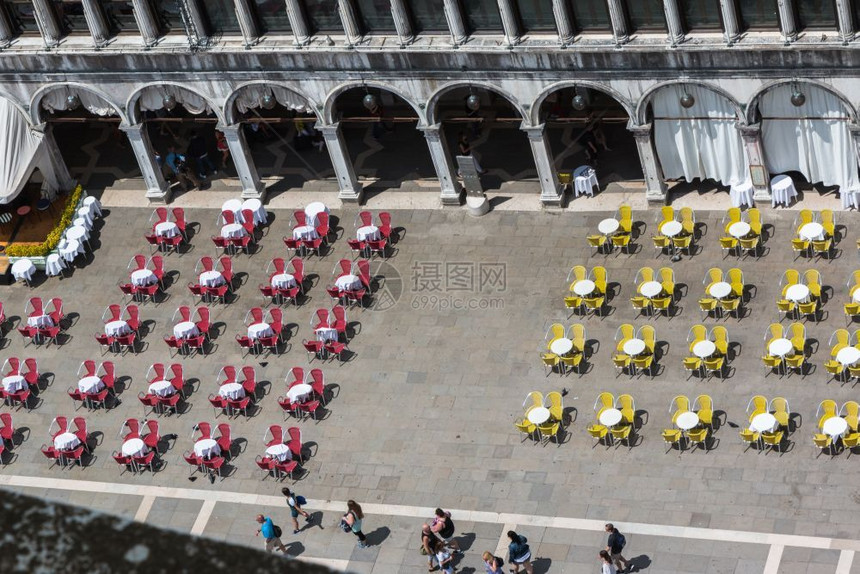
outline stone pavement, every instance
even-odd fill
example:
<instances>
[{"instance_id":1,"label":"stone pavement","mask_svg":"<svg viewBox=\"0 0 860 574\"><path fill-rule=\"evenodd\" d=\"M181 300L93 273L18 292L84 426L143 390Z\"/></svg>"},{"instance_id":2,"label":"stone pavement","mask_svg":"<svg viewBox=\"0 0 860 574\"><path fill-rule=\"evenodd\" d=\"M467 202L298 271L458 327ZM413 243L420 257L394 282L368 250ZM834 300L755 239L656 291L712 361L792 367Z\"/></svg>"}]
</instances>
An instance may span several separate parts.
<instances>
[{"instance_id":1,"label":"stone pavement","mask_svg":"<svg viewBox=\"0 0 860 574\"><path fill-rule=\"evenodd\" d=\"M540 572L594 572L602 537L598 525L609 519L629 533L627 554L644 570L655 572L860 572L853 558L859 533L856 458L820 456L811 441L818 402L829 397L840 403L860 399L854 385L829 382L822 366L832 331L845 325L842 304L847 298L846 281L856 266L855 242L860 232L855 214L839 214L844 238L834 261L794 261L789 245L794 211L764 209L765 223L773 226L764 258L724 259L718 245L722 212L696 211L702 232L701 251L674 264L651 247L655 211L635 211L634 220L642 222L641 250L634 255L593 256L584 239L609 212L495 212L476 220L459 210L393 210L392 216L401 238L383 269L385 293L402 293L390 310L351 310L353 359L342 365L318 362L334 392L324 420L295 422L314 452L296 486L322 520L298 535L284 534L292 554L359 572L412 572L424 567L417 551L419 525L435 505L454 509L458 532L468 549L460 567L480 570L480 552L497 548L501 536L513 524L529 538ZM331 306L324 290L339 257L351 257L345 239L354 236L355 207L334 209L343 230L329 255L305 260L314 283L307 302L284 310L292 326L291 348L282 355L243 359L234 341L248 309L263 302L256 286L266 281L265 265L273 257L287 255L280 238L289 232L290 211L279 208L257 254L232 258L243 282L232 304L211 306L218 333L210 355L181 359L188 377L199 380L182 415L159 417L162 435L174 434L159 473L123 474L109 455L121 446L117 435L122 420L143 414L135 395L144 390L148 365L172 360L161 338L169 334L176 306L194 302L183 285L193 280L197 258L214 253L208 237L216 233L217 209L187 209L195 231L190 252L166 256L166 268L172 273L166 301L141 305L147 333L141 353L111 356L125 382L121 405L106 411L75 413L66 392L81 361L101 358L92 334L100 329L102 310L122 298L114 283L126 277L130 256L149 252L142 235L148 228L149 208L111 208L94 240L95 258L68 277L29 288L20 284L0 289L7 316L19 322L28 296L63 297L74 322L62 347L25 347L16 332L7 333L1 356L36 357L49 382L34 410L12 412L16 426L28 429L13 461L0 472L0 485L139 518L149 523L257 545L252 520L259 507L288 525L276 482L262 479L253 458L264 451L264 429L283 420L276 398L284 393L284 377L290 366L310 366L301 345L314 309ZM205 397L217 391L215 377L224 364L253 364L260 380L271 382L255 416L229 420L241 447L224 481L189 480L182 452L191 448L191 426L201 420L217 422ZM787 267L820 269L828 294L823 321L806 324L814 368L808 376L767 377L760 362L765 327L778 319L775 303L779 276ZM687 378L682 366L689 326L702 320L697 306L705 270L740 266L753 290L746 317L705 323L725 325L739 348L727 380ZM725 416L710 452L667 453L659 432L670 425L669 403L675 394L695 395L709 393ZM787 397L799 423L786 453L745 451L735 427L746 422L745 407L753 394ZM633 393L643 424L634 449L595 447L585 431L596 395L601 391ZM561 445L524 442L512 425L528 392L564 389L571 420ZM53 416L82 414L100 441L87 468L51 469L39 451ZM617 377L611 359L615 329L620 323L653 324L665 348L657 377ZM548 324L582 322L594 349L586 375L546 376L538 356ZM567 318L562 306L568 270L573 264L606 265L616 294L605 317ZM637 269L642 266L672 266L682 295L676 317L638 317L628 303ZM377 544L364 551L336 527L341 503L350 497L369 507L366 530ZM504 282L484 281L499 263L505 266ZM81 480L80 484L44 482L27 477ZM435 291L435 270L441 273L440 291Z\"/></svg>"}]
</instances>

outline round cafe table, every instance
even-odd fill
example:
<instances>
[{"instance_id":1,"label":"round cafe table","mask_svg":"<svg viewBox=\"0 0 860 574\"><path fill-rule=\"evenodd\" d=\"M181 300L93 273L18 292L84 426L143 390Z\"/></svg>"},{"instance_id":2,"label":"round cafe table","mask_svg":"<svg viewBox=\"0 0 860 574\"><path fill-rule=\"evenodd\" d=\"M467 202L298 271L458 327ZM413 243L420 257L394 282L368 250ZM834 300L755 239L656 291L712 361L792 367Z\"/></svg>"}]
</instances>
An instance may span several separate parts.
<instances>
[{"instance_id":1,"label":"round cafe table","mask_svg":"<svg viewBox=\"0 0 860 574\"><path fill-rule=\"evenodd\" d=\"M704 340L696 343L693 347L692 351L695 356L701 359L704 359L712 356L716 350L716 346L714 342L709 340Z\"/></svg>"},{"instance_id":2,"label":"round cafe table","mask_svg":"<svg viewBox=\"0 0 860 574\"><path fill-rule=\"evenodd\" d=\"M312 391L312 386L305 383L300 383L289 388L287 392L287 397L291 403L303 402Z\"/></svg>"},{"instance_id":3,"label":"round cafe table","mask_svg":"<svg viewBox=\"0 0 860 574\"><path fill-rule=\"evenodd\" d=\"M155 229L155 233L160 236L168 238L172 238L179 234L179 230L177 225L173 222L167 221L156 224Z\"/></svg>"},{"instance_id":4,"label":"round cafe table","mask_svg":"<svg viewBox=\"0 0 860 574\"><path fill-rule=\"evenodd\" d=\"M790 339L783 338L773 340L768 347L768 350L771 355L776 356L783 357L789 354L793 351L793 345Z\"/></svg>"},{"instance_id":5,"label":"round cafe table","mask_svg":"<svg viewBox=\"0 0 860 574\"><path fill-rule=\"evenodd\" d=\"M244 201L241 205L242 211L249 210L253 212L254 226L266 223L268 218L267 213L260 200L255 198L251 198Z\"/></svg>"},{"instance_id":6,"label":"round cafe table","mask_svg":"<svg viewBox=\"0 0 860 574\"><path fill-rule=\"evenodd\" d=\"M144 456L147 451L144 441L139 438L133 438L124 442L121 448L122 454L126 456L137 457Z\"/></svg>"},{"instance_id":7,"label":"round cafe table","mask_svg":"<svg viewBox=\"0 0 860 574\"><path fill-rule=\"evenodd\" d=\"M270 325L266 323L257 323L249 326L247 330L248 337L254 340L258 339L262 337L268 337L273 336L274 332Z\"/></svg>"},{"instance_id":8,"label":"round cafe table","mask_svg":"<svg viewBox=\"0 0 860 574\"><path fill-rule=\"evenodd\" d=\"M19 259L12 264L12 271L13 277L17 280L23 280L30 281L36 270L35 266L30 259Z\"/></svg>"},{"instance_id":9,"label":"round cafe table","mask_svg":"<svg viewBox=\"0 0 860 574\"><path fill-rule=\"evenodd\" d=\"M241 200L237 199L230 199L223 203L221 208L222 212L229 211L233 213L236 217L236 221L241 222L243 221L241 213L243 204Z\"/></svg>"},{"instance_id":10,"label":"round cafe table","mask_svg":"<svg viewBox=\"0 0 860 574\"><path fill-rule=\"evenodd\" d=\"M745 222L735 222L729 227L728 231L731 236L737 239L740 239L745 237L750 233L751 229L749 223Z\"/></svg>"},{"instance_id":11,"label":"round cafe table","mask_svg":"<svg viewBox=\"0 0 860 574\"><path fill-rule=\"evenodd\" d=\"M550 346L550 350L555 354L561 356L565 355L570 352L573 348L573 344L572 340L565 338L560 338L553 341Z\"/></svg>"},{"instance_id":12,"label":"round cafe table","mask_svg":"<svg viewBox=\"0 0 860 574\"><path fill-rule=\"evenodd\" d=\"M852 346L848 346L839 350L835 358L838 362L845 366L850 366L860 361L860 350Z\"/></svg>"},{"instance_id":13,"label":"round cafe table","mask_svg":"<svg viewBox=\"0 0 860 574\"><path fill-rule=\"evenodd\" d=\"M750 423L750 427L753 431L761 433L764 432L771 432L775 430L778 424L777 419L771 413L761 413L753 418Z\"/></svg>"},{"instance_id":14,"label":"round cafe table","mask_svg":"<svg viewBox=\"0 0 860 574\"><path fill-rule=\"evenodd\" d=\"M686 411L686 412L679 414L675 422L679 429L686 431L690 430L696 427L699 423L699 419L698 415L694 412L690 411Z\"/></svg>"},{"instance_id":15,"label":"round cafe table","mask_svg":"<svg viewBox=\"0 0 860 574\"><path fill-rule=\"evenodd\" d=\"M242 237L247 234L243 226L239 223L225 224L221 229L221 236L224 238L238 238Z\"/></svg>"},{"instance_id":16,"label":"round cafe table","mask_svg":"<svg viewBox=\"0 0 860 574\"><path fill-rule=\"evenodd\" d=\"M323 327L316 329L315 334L317 340L325 342L328 341L336 341L338 338L338 334L336 329L328 327Z\"/></svg>"},{"instance_id":17,"label":"round cafe table","mask_svg":"<svg viewBox=\"0 0 860 574\"><path fill-rule=\"evenodd\" d=\"M537 407L529 411L527 418L532 423L537 425L542 424L546 422L550 419L550 412L548 408L542 407Z\"/></svg>"},{"instance_id":18,"label":"round cafe table","mask_svg":"<svg viewBox=\"0 0 860 574\"><path fill-rule=\"evenodd\" d=\"M350 274L340 276L336 279L335 284L338 289L345 291L351 291L360 289L362 286L361 280L358 276Z\"/></svg>"},{"instance_id":19,"label":"round cafe table","mask_svg":"<svg viewBox=\"0 0 860 574\"><path fill-rule=\"evenodd\" d=\"M149 385L148 390L151 393L161 397L167 397L175 394L176 390L170 381L164 380L159 380L161 381L156 381Z\"/></svg>"},{"instance_id":20,"label":"round cafe table","mask_svg":"<svg viewBox=\"0 0 860 574\"><path fill-rule=\"evenodd\" d=\"M574 190L575 196L586 194L593 197L593 189L599 186L595 170L586 164L577 168L572 174L574 181Z\"/></svg>"},{"instance_id":21,"label":"round cafe table","mask_svg":"<svg viewBox=\"0 0 860 574\"><path fill-rule=\"evenodd\" d=\"M125 335L131 332L131 329L126 321L122 320L116 320L105 324L105 334L109 336L115 337Z\"/></svg>"},{"instance_id":22,"label":"round cafe table","mask_svg":"<svg viewBox=\"0 0 860 574\"><path fill-rule=\"evenodd\" d=\"M246 395L244 388L241 384L233 382L219 386L219 393L222 397L234 400L238 400L245 397Z\"/></svg>"},{"instance_id":23,"label":"round cafe table","mask_svg":"<svg viewBox=\"0 0 860 574\"><path fill-rule=\"evenodd\" d=\"M58 276L66 267L65 262L58 253L52 253L47 256L46 261L45 271L48 276Z\"/></svg>"},{"instance_id":24,"label":"round cafe table","mask_svg":"<svg viewBox=\"0 0 860 574\"><path fill-rule=\"evenodd\" d=\"M292 459L292 453L287 445L282 443L278 443L270 446L265 450L266 454L272 457L277 459L282 462Z\"/></svg>"},{"instance_id":25,"label":"round cafe table","mask_svg":"<svg viewBox=\"0 0 860 574\"><path fill-rule=\"evenodd\" d=\"M77 226L72 226L66 231L65 235L68 240L76 240L80 242L89 240L89 233L85 227Z\"/></svg>"},{"instance_id":26,"label":"round cafe table","mask_svg":"<svg viewBox=\"0 0 860 574\"><path fill-rule=\"evenodd\" d=\"M798 303L806 301L811 293L807 285L800 284L795 284L788 287L785 294L786 299Z\"/></svg>"},{"instance_id":27,"label":"round cafe table","mask_svg":"<svg viewBox=\"0 0 860 574\"><path fill-rule=\"evenodd\" d=\"M74 433L68 432L57 435L54 439L54 445L56 449L65 451L73 449L80 444L80 440Z\"/></svg>"},{"instance_id":28,"label":"round cafe table","mask_svg":"<svg viewBox=\"0 0 860 574\"><path fill-rule=\"evenodd\" d=\"M807 241L819 240L824 238L824 227L819 223L813 221L802 226L798 231L798 235L803 239Z\"/></svg>"},{"instance_id":29,"label":"round cafe table","mask_svg":"<svg viewBox=\"0 0 860 574\"><path fill-rule=\"evenodd\" d=\"M620 225L619 221L613 218L608 218L599 222L598 226L598 230L601 234L605 235L609 235L615 232L619 229Z\"/></svg>"},{"instance_id":30,"label":"round cafe table","mask_svg":"<svg viewBox=\"0 0 860 574\"><path fill-rule=\"evenodd\" d=\"M370 225L361 227L356 230L356 236L359 241L375 241L380 239L381 235L380 231L378 227L374 225Z\"/></svg>"},{"instance_id":31,"label":"round cafe table","mask_svg":"<svg viewBox=\"0 0 860 574\"><path fill-rule=\"evenodd\" d=\"M645 297L652 298L657 296L663 291L663 287L661 283L657 281L649 281L642 284L639 289L640 294Z\"/></svg>"},{"instance_id":32,"label":"round cafe table","mask_svg":"<svg viewBox=\"0 0 860 574\"><path fill-rule=\"evenodd\" d=\"M722 299L730 295L732 291L731 285L727 282L716 282L709 287L708 292L711 296L717 299Z\"/></svg>"},{"instance_id":33,"label":"round cafe table","mask_svg":"<svg viewBox=\"0 0 860 574\"><path fill-rule=\"evenodd\" d=\"M59 248L59 254L66 262L71 263L79 255L85 254L83 247L79 241L69 239L66 240L64 245Z\"/></svg>"},{"instance_id":34,"label":"round cafe table","mask_svg":"<svg viewBox=\"0 0 860 574\"><path fill-rule=\"evenodd\" d=\"M272 276L270 282L272 287L282 289L289 289L296 286L296 282L295 278L292 274L286 273L281 274L277 274Z\"/></svg>"},{"instance_id":35,"label":"round cafe table","mask_svg":"<svg viewBox=\"0 0 860 574\"><path fill-rule=\"evenodd\" d=\"M316 224L316 218L319 213L330 213L329 208L323 203L318 201L310 203L306 206L305 211L306 216L310 223Z\"/></svg>"},{"instance_id":36,"label":"round cafe table","mask_svg":"<svg viewBox=\"0 0 860 574\"><path fill-rule=\"evenodd\" d=\"M174 336L178 339L183 339L189 337L198 335L199 331L195 323L190 321L184 321L175 325L173 329Z\"/></svg>"},{"instance_id":37,"label":"round cafe table","mask_svg":"<svg viewBox=\"0 0 860 574\"><path fill-rule=\"evenodd\" d=\"M25 378L20 375L11 375L3 378L2 381L3 389L8 393L14 393L26 388L27 384Z\"/></svg>"},{"instance_id":38,"label":"round cafe table","mask_svg":"<svg viewBox=\"0 0 860 574\"><path fill-rule=\"evenodd\" d=\"M623 349L624 353L630 356L638 356L646 350L646 345L644 341L638 338L634 338L629 340L624 344Z\"/></svg>"},{"instance_id":39,"label":"round cafe table","mask_svg":"<svg viewBox=\"0 0 860 574\"><path fill-rule=\"evenodd\" d=\"M41 315L31 316L27 318L27 323L29 327L41 328L54 326L53 321L49 315L43 314Z\"/></svg>"},{"instance_id":40,"label":"round cafe table","mask_svg":"<svg viewBox=\"0 0 860 574\"><path fill-rule=\"evenodd\" d=\"M104 388L104 384L99 376L89 376L83 378L78 381L78 387L81 392L89 394L97 392Z\"/></svg>"},{"instance_id":41,"label":"round cafe table","mask_svg":"<svg viewBox=\"0 0 860 574\"><path fill-rule=\"evenodd\" d=\"M771 179L772 208L779 204L788 206L797 195L796 189L791 178L786 175L777 175Z\"/></svg>"},{"instance_id":42,"label":"round cafe table","mask_svg":"<svg viewBox=\"0 0 860 574\"><path fill-rule=\"evenodd\" d=\"M318 238L319 236L316 230L313 226L308 225L304 226L298 226L293 229L293 239L300 240L309 240Z\"/></svg>"},{"instance_id":43,"label":"round cafe table","mask_svg":"<svg viewBox=\"0 0 860 574\"><path fill-rule=\"evenodd\" d=\"M616 425L621 422L623 417L622 412L618 409L613 408L609 408L602 411L599 416L598 419L601 424L607 427L611 427Z\"/></svg>"},{"instance_id":44,"label":"round cafe table","mask_svg":"<svg viewBox=\"0 0 860 574\"><path fill-rule=\"evenodd\" d=\"M576 295L581 297L585 297L591 294L595 290L596 286L594 282L588 279L577 281L573 286L573 291Z\"/></svg>"},{"instance_id":45,"label":"round cafe table","mask_svg":"<svg viewBox=\"0 0 860 574\"><path fill-rule=\"evenodd\" d=\"M208 458L212 456L216 456L220 454L220 448L215 440L210 438L211 439L202 439L197 441L194 445L194 451L197 456Z\"/></svg>"},{"instance_id":46,"label":"round cafe table","mask_svg":"<svg viewBox=\"0 0 860 574\"><path fill-rule=\"evenodd\" d=\"M848 428L848 423L844 418L836 416L838 417L832 417L825 420L822 426L822 431L827 435L834 438L843 435Z\"/></svg>"},{"instance_id":47,"label":"round cafe table","mask_svg":"<svg viewBox=\"0 0 860 574\"><path fill-rule=\"evenodd\" d=\"M216 287L225 284L226 282L221 272L214 270L202 272L199 276L199 283L204 286L209 287Z\"/></svg>"},{"instance_id":48,"label":"round cafe table","mask_svg":"<svg viewBox=\"0 0 860 574\"><path fill-rule=\"evenodd\" d=\"M660 229L660 232L664 235L668 237L674 237L681 233L683 229L682 223L674 220L664 223Z\"/></svg>"},{"instance_id":49,"label":"round cafe table","mask_svg":"<svg viewBox=\"0 0 860 574\"><path fill-rule=\"evenodd\" d=\"M157 278L151 269L139 269L132 272L130 277L133 285L138 286L146 286L151 285L157 282Z\"/></svg>"}]
</instances>

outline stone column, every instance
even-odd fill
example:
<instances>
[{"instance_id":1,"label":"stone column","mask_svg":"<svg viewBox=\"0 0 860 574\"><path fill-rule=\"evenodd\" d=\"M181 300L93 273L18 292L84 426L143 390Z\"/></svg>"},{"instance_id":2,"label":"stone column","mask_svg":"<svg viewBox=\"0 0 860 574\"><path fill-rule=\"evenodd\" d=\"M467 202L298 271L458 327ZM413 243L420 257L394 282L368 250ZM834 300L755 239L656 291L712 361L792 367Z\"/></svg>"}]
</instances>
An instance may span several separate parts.
<instances>
[{"instance_id":1,"label":"stone column","mask_svg":"<svg viewBox=\"0 0 860 574\"><path fill-rule=\"evenodd\" d=\"M733 45L740 37L740 21L738 17L735 4L735 0L720 0L721 10L726 41L729 46Z\"/></svg>"},{"instance_id":2,"label":"stone column","mask_svg":"<svg viewBox=\"0 0 860 574\"><path fill-rule=\"evenodd\" d=\"M667 198L667 188L661 167L659 163L653 141L652 124L639 125L628 125L628 129L634 136L642 167L646 186L646 198L648 202L665 203Z\"/></svg>"},{"instance_id":3,"label":"stone column","mask_svg":"<svg viewBox=\"0 0 860 574\"><path fill-rule=\"evenodd\" d=\"M237 19L245 44L246 48L249 48L257 43L261 34L259 29L255 17L248 0L234 0L235 12Z\"/></svg>"},{"instance_id":4,"label":"stone column","mask_svg":"<svg viewBox=\"0 0 860 574\"><path fill-rule=\"evenodd\" d=\"M111 36L111 32L101 5L95 0L83 0L82 4L86 20L95 46L102 47L107 44Z\"/></svg>"},{"instance_id":5,"label":"stone column","mask_svg":"<svg viewBox=\"0 0 860 574\"><path fill-rule=\"evenodd\" d=\"M527 133L541 186L541 193L540 200L544 206L560 206L562 198L562 188L555 169L550 145L545 133L545 125L541 124L537 126L524 126L520 128Z\"/></svg>"},{"instance_id":6,"label":"stone column","mask_svg":"<svg viewBox=\"0 0 860 574\"><path fill-rule=\"evenodd\" d=\"M231 158L236 169L242 188L241 198L246 199L256 198L265 201L265 186L260 180L243 131L241 124L225 125L219 125L215 128L224 133L229 149Z\"/></svg>"},{"instance_id":7,"label":"stone column","mask_svg":"<svg viewBox=\"0 0 860 574\"><path fill-rule=\"evenodd\" d=\"M66 164L54 138L51 124L47 123L37 125L33 127L34 131L40 135L45 156L51 165L53 175L56 179L56 184L59 190L64 191L69 191L75 188L76 182L69 172Z\"/></svg>"},{"instance_id":8,"label":"stone column","mask_svg":"<svg viewBox=\"0 0 860 574\"><path fill-rule=\"evenodd\" d=\"M11 43L15 36L14 28L11 21L8 16L8 13L4 10L0 9L0 47L6 47Z\"/></svg>"},{"instance_id":9,"label":"stone column","mask_svg":"<svg viewBox=\"0 0 860 574\"><path fill-rule=\"evenodd\" d=\"M302 46L308 44L311 40L311 36L306 18L299 0L286 0L286 6L287 14L294 36L296 45Z\"/></svg>"},{"instance_id":10,"label":"stone column","mask_svg":"<svg viewBox=\"0 0 860 574\"><path fill-rule=\"evenodd\" d=\"M764 176L764 185L754 184L754 201L771 202L771 194L769 185L770 177L765 165L760 124L746 125L748 124L737 123L736 127L740 133L743 141L745 153L750 166L760 166ZM749 179L752 181L751 174Z\"/></svg>"},{"instance_id":11,"label":"stone column","mask_svg":"<svg viewBox=\"0 0 860 574\"><path fill-rule=\"evenodd\" d=\"M330 125L323 125L317 124L316 128L322 132L340 188L339 197L344 202L361 203L363 188L357 180L351 160L338 122Z\"/></svg>"},{"instance_id":12,"label":"stone column","mask_svg":"<svg viewBox=\"0 0 860 574\"><path fill-rule=\"evenodd\" d=\"M187 30L188 34L197 42L204 44L208 42L212 32L209 28L209 24L206 18L202 8L198 0L180 0L187 8L190 25L193 26L193 30Z\"/></svg>"},{"instance_id":13,"label":"stone column","mask_svg":"<svg viewBox=\"0 0 860 574\"><path fill-rule=\"evenodd\" d=\"M34 14L39 28L45 43L49 47L55 47L59 44L62 37L62 30L55 10L51 0L33 0Z\"/></svg>"},{"instance_id":14,"label":"stone column","mask_svg":"<svg viewBox=\"0 0 860 574\"><path fill-rule=\"evenodd\" d=\"M146 197L152 203L165 203L169 202L171 194L170 186L164 178L162 168L156 161L146 124L136 124L134 125L120 125L120 129L127 135L147 187Z\"/></svg>"},{"instance_id":15,"label":"stone column","mask_svg":"<svg viewBox=\"0 0 860 574\"><path fill-rule=\"evenodd\" d=\"M394 22L401 43L401 47L405 47L414 41L415 37L407 8L403 0L391 0L391 9Z\"/></svg>"},{"instance_id":16,"label":"stone column","mask_svg":"<svg viewBox=\"0 0 860 574\"><path fill-rule=\"evenodd\" d=\"M503 30L509 47L516 45L520 42L521 32L516 7L511 0L497 0L503 26Z\"/></svg>"},{"instance_id":17,"label":"stone column","mask_svg":"<svg viewBox=\"0 0 860 574\"><path fill-rule=\"evenodd\" d=\"M855 33L855 29L852 18L851 7L851 0L836 0L837 18L840 38L845 46L854 39Z\"/></svg>"},{"instance_id":18,"label":"stone column","mask_svg":"<svg viewBox=\"0 0 860 574\"><path fill-rule=\"evenodd\" d=\"M337 0L338 4L338 10L347 40L348 45L351 47L362 40L362 32L351 0Z\"/></svg>"},{"instance_id":19,"label":"stone column","mask_svg":"<svg viewBox=\"0 0 860 574\"><path fill-rule=\"evenodd\" d=\"M608 6L616 45L619 46L629 41L629 32L624 7L623 0L608 0Z\"/></svg>"},{"instance_id":20,"label":"stone column","mask_svg":"<svg viewBox=\"0 0 860 574\"><path fill-rule=\"evenodd\" d=\"M678 7L677 0L663 0L664 10L666 18L669 40L672 47L675 47L679 44L683 43L685 39L685 34L682 21Z\"/></svg>"},{"instance_id":21,"label":"stone column","mask_svg":"<svg viewBox=\"0 0 860 574\"><path fill-rule=\"evenodd\" d=\"M456 177L456 173L447 143L444 131L439 123L429 126L420 126L416 129L423 131L439 181L441 190L441 200L443 205L461 205L462 188Z\"/></svg>"},{"instance_id":22,"label":"stone column","mask_svg":"<svg viewBox=\"0 0 860 574\"><path fill-rule=\"evenodd\" d=\"M786 45L796 40L798 34L794 9L793 0L778 0L778 6L781 32L784 38Z\"/></svg>"},{"instance_id":23,"label":"stone column","mask_svg":"<svg viewBox=\"0 0 860 574\"><path fill-rule=\"evenodd\" d=\"M444 11L454 46L457 46L464 43L468 40L468 33L465 25L465 21L458 0L444 0Z\"/></svg>"},{"instance_id":24,"label":"stone column","mask_svg":"<svg viewBox=\"0 0 860 574\"><path fill-rule=\"evenodd\" d=\"M574 42L575 30L573 18L570 12L567 0L553 0L553 11L559 37L559 41L562 46L568 45Z\"/></svg>"},{"instance_id":25,"label":"stone column","mask_svg":"<svg viewBox=\"0 0 860 574\"><path fill-rule=\"evenodd\" d=\"M146 47L154 46L159 41L161 34L157 18L155 13L149 0L133 0L134 15Z\"/></svg>"}]
</instances>

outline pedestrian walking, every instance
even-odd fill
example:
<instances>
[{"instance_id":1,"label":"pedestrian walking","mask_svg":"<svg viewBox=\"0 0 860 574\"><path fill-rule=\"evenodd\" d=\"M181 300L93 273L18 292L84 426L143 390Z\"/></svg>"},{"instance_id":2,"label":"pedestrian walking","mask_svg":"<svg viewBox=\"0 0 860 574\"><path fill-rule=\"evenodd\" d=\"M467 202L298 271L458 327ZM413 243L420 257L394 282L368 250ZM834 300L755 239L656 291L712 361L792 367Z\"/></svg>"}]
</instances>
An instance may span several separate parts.
<instances>
[{"instance_id":1,"label":"pedestrian walking","mask_svg":"<svg viewBox=\"0 0 860 574\"><path fill-rule=\"evenodd\" d=\"M221 168L225 170L230 154L229 145L228 145L226 137L224 133L218 130L215 131L216 144L216 148L221 155Z\"/></svg>"},{"instance_id":2,"label":"pedestrian walking","mask_svg":"<svg viewBox=\"0 0 860 574\"><path fill-rule=\"evenodd\" d=\"M453 538L455 531L455 526L450 513L445 511L440 508L436 508L434 520L431 525L431 529L445 544L456 552L461 553L459 542Z\"/></svg>"},{"instance_id":3,"label":"pedestrian walking","mask_svg":"<svg viewBox=\"0 0 860 574\"><path fill-rule=\"evenodd\" d=\"M421 540L421 547L422 553L428 557L428 572L432 572L436 570L436 566L434 566L435 556L435 545L438 539L436 537L433 533L428 524L424 524L422 527Z\"/></svg>"},{"instance_id":4,"label":"pedestrian walking","mask_svg":"<svg viewBox=\"0 0 860 574\"><path fill-rule=\"evenodd\" d=\"M623 557L621 553L626 543L626 539L611 522L605 525L605 530L609 535L607 541L607 545L605 550L609 553L619 573L627 572L629 565L627 560Z\"/></svg>"},{"instance_id":5,"label":"pedestrian walking","mask_svg":"<svg viewBox=\"0 0 860 574\"><path fill-rule=\"evenodd\" d=\"M208 156L208 149L205 141L194 129L190 133L190 138L188 148L188 153L195 161L199 178L206 179L210 171L213 175L217 175L217 169Z\"/></svg>"},{"instance_id":6,"label":"pedestrian walking","mask_svg":"<svg viewBox=\"0 0 860 574\"><path fill-rule=\"evenodd\" d=\"M259 514L256 518L256 522L261 525L254 536L262 534L265 540L265 547L266 551L271 553L274 547L281 551L286 554L287 550L280 538L282 533L280 527L275 525L270 517Z\"/></svg>"},{"instance_id":7,"label":"pedestrian walking","mask_svg":"<svg viewBox=\"0 0 860 574\"><path fill-rule=\"evenodd\" d=\"M307 523L311 523L311 516L301 508L306 502L305 498L292 492L289 488L285 487L282 490L282 494L286 497L288 505L290 509L291 517L294 529L293 534L298 534L300 530L299 528L298 517L301 514L305 519Z\"/></svg>"},{"instance_id":8,"label":"pedestrian walking","mask_svg":"<svg viewBox=\"0 0 860 574\"><path fill-rule=\"evenodd\" d=\"M435 542L435 557L439 565L440 571L444 574L453 574L455 571L453 564L454 557L444 542L437 539Z\"/></svg>"},{"instance_id":9,"label":"pedestrian walking","mask_svg":"<svg viewBox=\"0 0 860 574\"><path fill-rule=\"evenodd\" d=\"M490 551L485 551L482 555L483 563L485 568L486 574L504 574L504 563L502 559L493 555Z\"/></svg>"},{"instance_id":10,"label":"pedestrian walking","mask_svg":"<svg viewBox=\"0 0 860 574\"><path fill-rule=\"evenodd\" d=\"M512 573L519 573L521 566L526 574L533 574L533 568L531 562L531 556L530 549L527 543L527 538L516 533L512 530L507 533L510 543L508 549L509 556L508 557L509 561L513 566Z\"/></svg>"},{"instance_id":11,"label":"pedestrian walking","mask_svg":"<svg viewBox=\"0 0 860 574\"><path fill-rule=\"evenodd\" d=\"M599 553L599 558L601 565L601 574L616 574L619 572L613 564L609 553L605 550L601 550Z\"/></svg>"},{"instance_id":12,"label":"pedestrian walking","mask_svg":"<svg viewBox=\"0 0 860 574\"><path fill-rule=\"evenodd\" d=\"M358 539L358 548L367 548L366 536L362 533L362 527L363 513L360 505L353 500L349 500L347 503L348 512L343 515L341 522L341 529L347 532L352 532Z\"/></svg>"}]
</instances>

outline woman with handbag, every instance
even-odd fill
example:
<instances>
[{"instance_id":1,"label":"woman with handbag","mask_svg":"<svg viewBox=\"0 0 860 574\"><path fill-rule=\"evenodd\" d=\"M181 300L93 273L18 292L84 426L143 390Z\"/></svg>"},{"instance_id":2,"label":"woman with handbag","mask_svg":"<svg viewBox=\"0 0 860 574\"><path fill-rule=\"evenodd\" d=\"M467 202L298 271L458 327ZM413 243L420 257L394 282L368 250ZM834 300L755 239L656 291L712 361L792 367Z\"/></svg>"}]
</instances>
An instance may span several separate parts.
<instances>
[{"instance_id":1,"label":"woman with handbag","mask_svg":"<svg viewBox=\"0 0 860 574\"><path fill-rule=\"evenodd\" d=\"M349 500L347 503L348 510L341 520L341 528L345 531L354 533L358 539L358 548L365 548L368 546L365 536L362 531L362 525L363 513L360 505L353 500Z\"/></svg>"}]
</instances>

